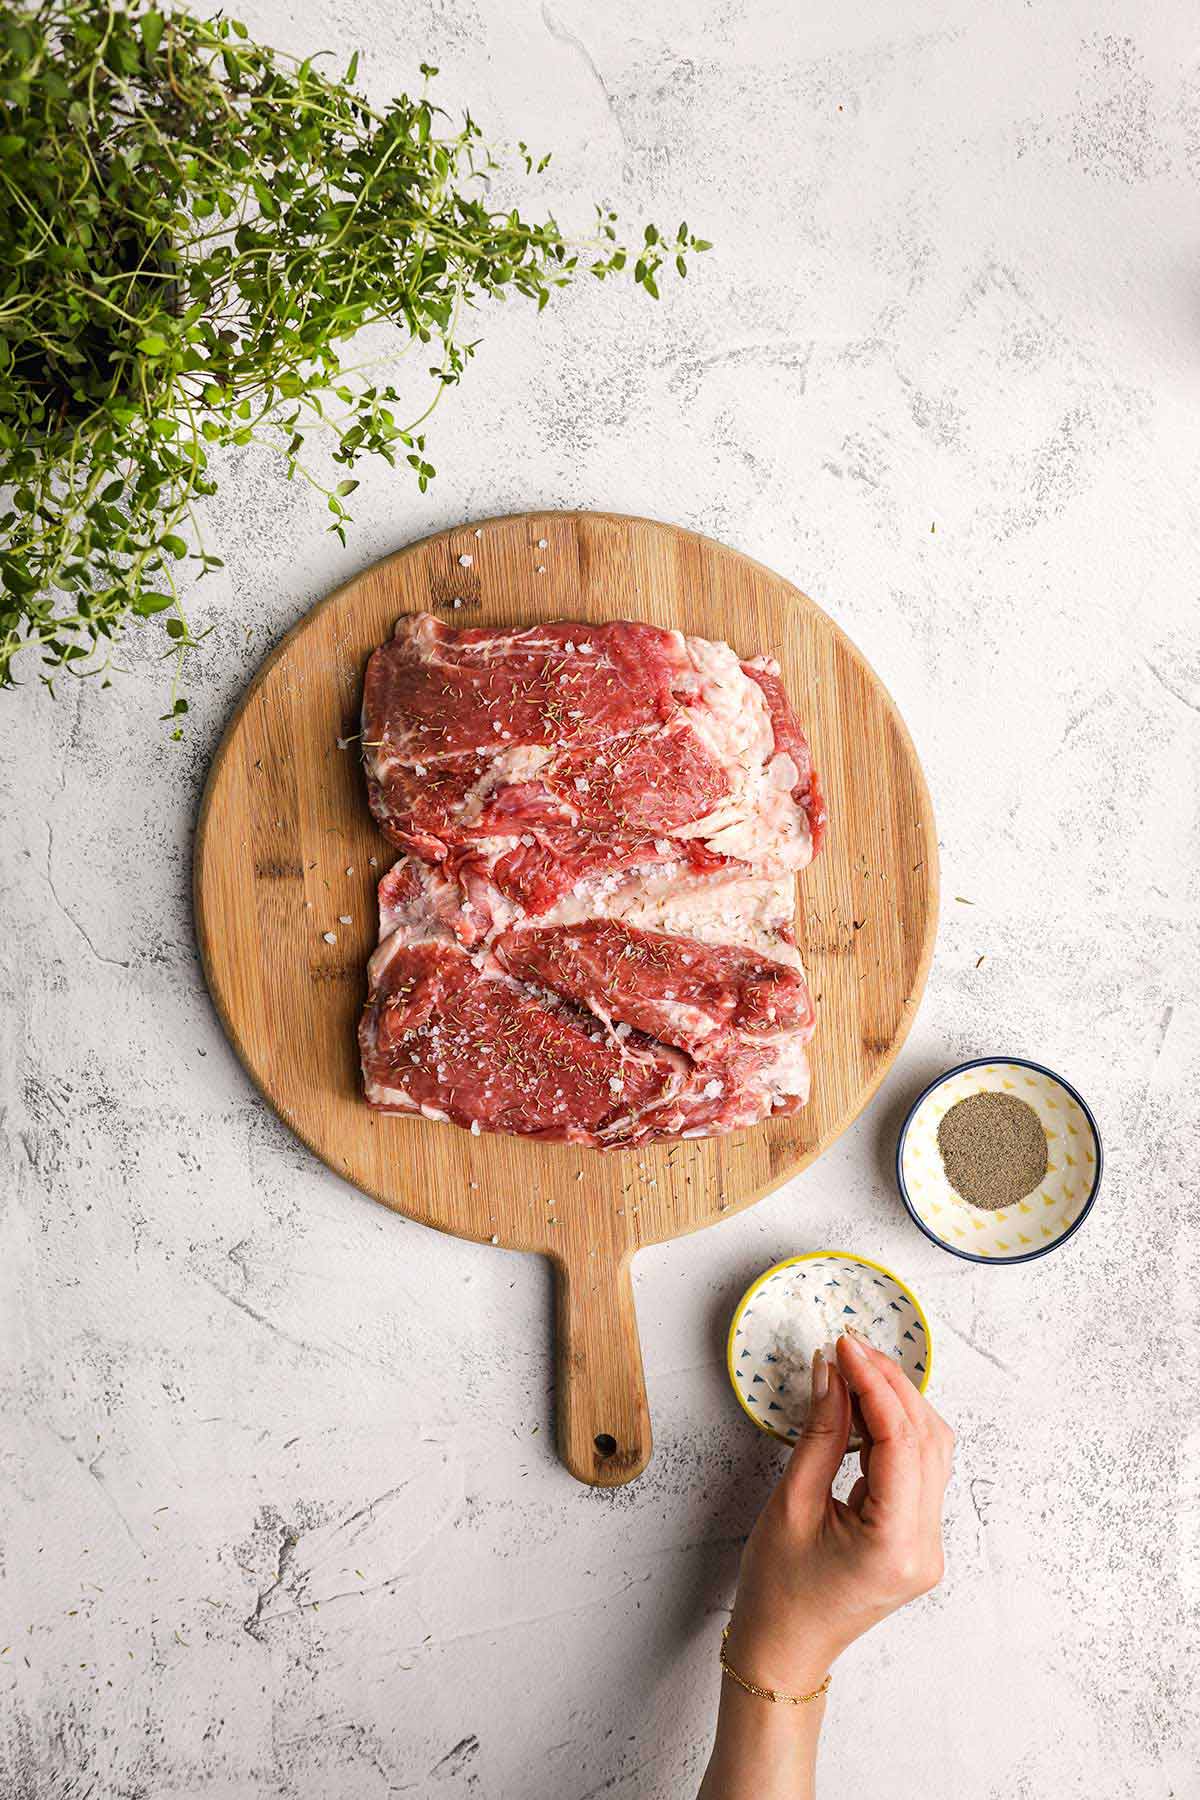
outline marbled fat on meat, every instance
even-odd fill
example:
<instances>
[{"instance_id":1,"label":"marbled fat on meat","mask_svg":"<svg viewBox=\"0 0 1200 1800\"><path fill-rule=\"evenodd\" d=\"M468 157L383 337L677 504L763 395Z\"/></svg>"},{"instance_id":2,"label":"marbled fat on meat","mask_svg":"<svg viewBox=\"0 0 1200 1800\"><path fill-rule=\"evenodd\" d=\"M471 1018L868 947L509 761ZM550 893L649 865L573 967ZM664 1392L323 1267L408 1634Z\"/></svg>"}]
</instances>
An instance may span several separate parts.
<instances>
[{"instance_id":1,"label":"marbled fat on meat","mask_svg":"<svg viewBox=\"0 0 1200 1800\"><path fill-rule=\"evenodd\" d=\"M807 743L771 662L741 663L728 646L637 623L553 624L522 631L455 630L425 614L405 619L368 665L362 719L371 810L388 836L407 852L380 884L380 935L359 1035L367 1101L374 1106L489 1130L615 1147L666 1137L729 1131L805 1105L814 1010L791 930L792 880L819 847L826 812Z\"/></svg>"},{"instance_id":2,"label":"marbled fat on meat","mask_svg":"<svg viewBox=\"0 0 1200 1800\"><path fill-rule=\"evenodd\" d=\"M697 870L739 860L764 873L793 872L808 864L824 825L824 808L807 745L769 663L742 665L728 646L639 623L551 624L521 631L454 629L426 614L401 618L394 635L369 661L364 694L363 737L370 804L380 826L396 845L473 880L483 875L525 913L540 914L586 876L681 857Z\"/></svg>"}]
</instances>

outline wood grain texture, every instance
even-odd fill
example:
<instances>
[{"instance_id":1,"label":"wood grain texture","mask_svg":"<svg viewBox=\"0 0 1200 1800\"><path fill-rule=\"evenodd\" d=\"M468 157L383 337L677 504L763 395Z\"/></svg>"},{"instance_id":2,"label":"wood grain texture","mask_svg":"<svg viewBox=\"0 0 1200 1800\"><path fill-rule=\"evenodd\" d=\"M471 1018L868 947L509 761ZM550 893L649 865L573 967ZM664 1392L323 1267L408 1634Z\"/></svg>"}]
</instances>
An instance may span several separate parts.
<instances>
[{"instance_id":1,"label":"wood grain texture","mask_svg":"<svg viewBox=\"0 0 1200 1800\"><path fill-rule=\"evenodd\" d=\"M194 864L197 930L209 986L235 1049L266 1099L311 1149L346 1180L412 1219L464 1237L549 1256L558 1277L558 1432L562 1459L579 1479L608 1486L633 1479L650 1459L651 1437L628 1265L639 1246L676 1237L749 1205L812 1161L850 1124L876 1089L908 1030L928 972L937 920L937 845L930 800L912 743L885 688L842 631L794 586L744 556L681 528L609 514L526 514L455 528L405 548L318 603L271 654L244 697L215 756L200 812ZM396 855L372 823L355 740L364 664L401 613L427 609L461 625L524 625L543 619L638 619L728 641L742 656L773 652L814 751L831 814L825 849L798 882L797 936L818 1008L811 1104L800 1114L721 1138L607 1153L458 1131L455 1127L373 1113L363 1104L355 1034L376 927L375 882Z\"/></svg>"}]
</instances>

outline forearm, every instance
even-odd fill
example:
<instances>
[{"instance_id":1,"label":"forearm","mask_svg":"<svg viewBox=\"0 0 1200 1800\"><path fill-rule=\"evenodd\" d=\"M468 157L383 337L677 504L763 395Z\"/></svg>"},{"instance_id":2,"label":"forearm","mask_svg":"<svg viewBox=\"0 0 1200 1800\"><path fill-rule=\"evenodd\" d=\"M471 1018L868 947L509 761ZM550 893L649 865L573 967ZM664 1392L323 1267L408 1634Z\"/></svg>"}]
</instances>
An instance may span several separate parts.
<instances>
[{"instance_id":1,"label":"forearm","mask_svg":"<svg viewBox=\"0 0 1200 1800\"><path fill-rule=\"evenodd\" d=\"M824 1697L801 1707L773 1704L751 1695L724 1680L715 1741L698 1800L813 1800L818 1739L825 1708Z\"/></svg>"}]
</instances>

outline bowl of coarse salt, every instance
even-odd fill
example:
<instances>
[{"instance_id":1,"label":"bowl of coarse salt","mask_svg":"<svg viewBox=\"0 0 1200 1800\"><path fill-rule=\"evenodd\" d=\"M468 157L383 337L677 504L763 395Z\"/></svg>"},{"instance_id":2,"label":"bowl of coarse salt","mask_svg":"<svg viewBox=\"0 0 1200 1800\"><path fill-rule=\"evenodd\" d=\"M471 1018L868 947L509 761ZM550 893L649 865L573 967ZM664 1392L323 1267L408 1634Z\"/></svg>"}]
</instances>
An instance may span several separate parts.
<instances>
[{"instance_id":1,"label":"bowl of coarse salt","mask_svg":"<svg viewBox=\"0 0 1200 1800\"><path fill-rule=\"evenodd\" d=\"M880 1350L894 1358L920 1393L928 1386L932 1364L932 1345L928 1322L917 1297L892 1271L873 1261L841 1251L825 1250L789 1258L768 1269L749 1287L736 1308L727 1338L727 1367L735 1395L746 1414L760 1428L786 1443L793 1443L803 1430L811 1396L811 1371L814 1352L820 1348L832 1362L837 1338L850 1326Z\"/></svg>"}]
</instances>

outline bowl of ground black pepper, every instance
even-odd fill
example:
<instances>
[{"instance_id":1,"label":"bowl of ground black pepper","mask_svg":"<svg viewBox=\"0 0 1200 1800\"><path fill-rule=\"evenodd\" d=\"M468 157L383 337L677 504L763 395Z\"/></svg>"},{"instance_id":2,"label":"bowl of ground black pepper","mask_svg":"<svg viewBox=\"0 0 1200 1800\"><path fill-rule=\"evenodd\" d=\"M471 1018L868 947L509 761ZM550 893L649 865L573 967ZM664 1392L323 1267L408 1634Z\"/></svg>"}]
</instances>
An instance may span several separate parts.
<instances>
[{"instance_id":1,"label":"bowl of ground black pepper","mask_svg":"<svg viewBox=\"0 0 1200 1800\"><path fill-rule=\"evenodd\" d=\"M1075 1234L1092 1208L1101 1185L1103 1150L1093 1111L1069 1082L1048 1068L1020 1057L978 1058L940 1075L919 1097L903 1125L897 1151L897 1178L901 1196L912 1219L927 1237L954 1255L976 1262L1026 1262L1047 1254Z\"/></svg>"}]
</instances>

